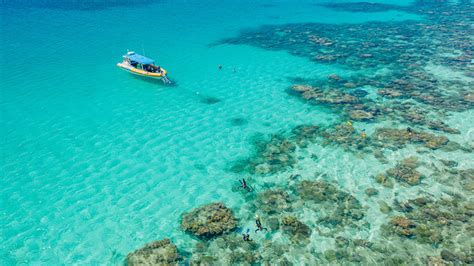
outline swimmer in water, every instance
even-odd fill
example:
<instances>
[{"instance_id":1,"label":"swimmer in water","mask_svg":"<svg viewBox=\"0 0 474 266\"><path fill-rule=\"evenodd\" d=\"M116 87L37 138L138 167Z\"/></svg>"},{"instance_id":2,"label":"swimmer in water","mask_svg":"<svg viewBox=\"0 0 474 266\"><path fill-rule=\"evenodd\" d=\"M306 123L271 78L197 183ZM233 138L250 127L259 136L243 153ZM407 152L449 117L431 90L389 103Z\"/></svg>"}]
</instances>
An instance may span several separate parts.
<instances>
[{"instance_id":1,"label":"swimmer in water","mask_svg":"<svg viewBox=\"0 0 474 266\"><path fill-rule=\"evenodd\" d=\"M246 233L244 233L242 234L244 242L245 241L252 241L252 239L250 239L250 237L249 233L250 229L247 229Z\"/></svg>"},{"instance_id":2,"label":"swimmer in water","mask_svg":"<svg viewBox=\"0 0 474 266\"><path fill-rule=\"evenodd\" d=\"M261 220L259 216L257 214L256 217L256 221L255 219L257 228L255 231L256 234L259 231L264 231L262 230L268 231L268 229L263 227L261 223Z\"/></svg>"},{"instance_id":3,"label":"swimmer in water","mask_svg":"<svg viewBox=\"0 0 474 266\"><path fill-rule=\"evenodd\" d=\"M241 185L240 187L249 192L251 192L254 190L249 186L248 186L245 179L243 178L244 179L240 180L239 181Z\"/></svg>"},{"instance_id":4,"label":"swimmer in water","mask_svg":"<svg viewBox=\"0 0 474 266\"><path fill-rule=\"evenodd\" d=\"M220 63L218 66L219 71L220 70L222 69L222 65Z\"/></svg>"}]
</instances>

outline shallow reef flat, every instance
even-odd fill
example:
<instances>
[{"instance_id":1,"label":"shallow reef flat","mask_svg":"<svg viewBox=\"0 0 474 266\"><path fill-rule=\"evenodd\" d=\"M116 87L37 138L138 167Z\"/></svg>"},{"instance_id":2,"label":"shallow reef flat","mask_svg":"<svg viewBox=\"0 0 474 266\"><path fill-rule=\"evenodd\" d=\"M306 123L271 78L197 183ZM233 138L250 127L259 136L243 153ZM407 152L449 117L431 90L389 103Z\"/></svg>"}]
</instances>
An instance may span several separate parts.
<instances>
[{"instance_id":1,"label":"shallow reef flat","mask_svg":"<svg viewBox=\"0 0 474 266\"><path fill-rule=\"evenodd\" d=\"M176 263L188 262L192 265L230 265L373 264L464 265L474 263L474 177L472 119L469 115L474 107L473 23L474 6L471 1L415 1L409 7L361 2L323 4L327 8L349 12L374 12L398 10L423 16L423 21L371 22L359 24L324 24L308 23L267 26L246 30L236 37L222 40L222 44L249 45L269 50L282 50L296 56L307 58L320 64L337 64L356 74L335 73L320 79L298 78L288 90L288 97L300 100L303 108L324 107L334 110L339 116L338 122L330 125L314 124L300 125L286 132L279 132L254 141L254 152L229 164L229 172L247 180L252 189L235 188L234 192L245 199L244 204L231 210L221 202L203 206L182 215L182 229L197 239L192 249L176 247L165 239L166 251L154 251L152 258L160 256L160 260ZM461 117L465 123L452 124L452 117ZM259 220L264 228L256 232L255 219ZM144 252L139 250L129 255L129 260ZM242 240L246 233L250 235L250 241ZM161 257L169 253L168 260ZM162 248L152 243L151 247Z\"/></svg>"}]
</instances>

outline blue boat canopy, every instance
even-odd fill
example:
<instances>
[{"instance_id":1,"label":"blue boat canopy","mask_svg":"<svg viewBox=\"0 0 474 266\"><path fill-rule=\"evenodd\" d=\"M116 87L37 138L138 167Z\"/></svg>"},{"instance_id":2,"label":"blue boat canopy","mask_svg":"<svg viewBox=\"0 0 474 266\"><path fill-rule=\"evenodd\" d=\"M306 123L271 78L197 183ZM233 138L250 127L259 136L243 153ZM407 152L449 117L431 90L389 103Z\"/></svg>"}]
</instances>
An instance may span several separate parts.
<instances>
[{"instance_id":1,"label":"blue boat canopy","mask_svg":"<svg viewBox=\"0 0 474 266\"><path fill-rule=\"evenodd\" d=\"M126 54L124 57L128 58L132 61L136 62L143 65L154 64L154 60L151 59L141 55L137 54L133 52L130 52Z\"/></svg>"}]
</instances>

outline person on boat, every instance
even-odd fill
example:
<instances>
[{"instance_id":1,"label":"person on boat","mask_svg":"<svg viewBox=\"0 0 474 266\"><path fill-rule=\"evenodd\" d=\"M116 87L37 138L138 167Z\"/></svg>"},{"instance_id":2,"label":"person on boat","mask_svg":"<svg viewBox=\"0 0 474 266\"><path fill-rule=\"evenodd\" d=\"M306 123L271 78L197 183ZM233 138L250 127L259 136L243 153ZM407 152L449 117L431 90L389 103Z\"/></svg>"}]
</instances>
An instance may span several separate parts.
<instances>
[{"instance_id":1,"label":"person on boat","mask_svg":"<svg viewBox=\"0 0 474 266\"><path fill-rule=\"evenodd\" d=\"M256 221L255 219L257 228L255 231L256 234L259 231L264 231L262 230L268 231L268 229L263 227L261 221L260 217L257 214L256 217Z\"/></svg>"},{"instance_id":2,"label":"person on boat","mask_svg":"<svg viewBox=\"0 0 474 266\"><path fill-rule=\"evenodd\" d=\"M242 234L244 242L245 241L252 241L252 239L250 239L250 237L249 233L250 229L247 229L246 233L244 233Z\"/></svg>"}]
</instances>

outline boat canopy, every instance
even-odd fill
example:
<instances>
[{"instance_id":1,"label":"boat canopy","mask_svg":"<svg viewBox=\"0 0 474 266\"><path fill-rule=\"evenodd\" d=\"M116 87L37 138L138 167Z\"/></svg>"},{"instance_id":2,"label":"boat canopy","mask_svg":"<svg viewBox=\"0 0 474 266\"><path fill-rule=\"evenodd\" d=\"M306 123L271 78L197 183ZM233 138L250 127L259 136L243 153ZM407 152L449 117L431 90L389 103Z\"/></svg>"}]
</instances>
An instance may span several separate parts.
<instances>
[{"instance_id":1,"label":"boat canopy","mask_svg":"<svg viewBox=\"0 0 474 266\"><path fill-rule=\"evenodd\" d=\"M135 53L131 53L129 52L128 54L123 57L125 57L130 59L130 60L138 63L144 65L154 64L154 60L151 59L141 55Z\"/></svg>"}]
</instances>

